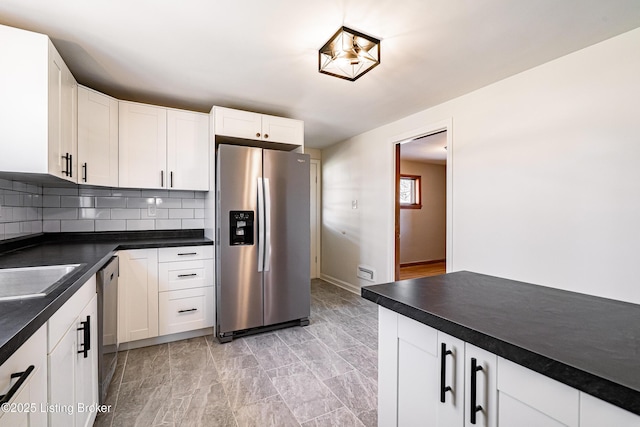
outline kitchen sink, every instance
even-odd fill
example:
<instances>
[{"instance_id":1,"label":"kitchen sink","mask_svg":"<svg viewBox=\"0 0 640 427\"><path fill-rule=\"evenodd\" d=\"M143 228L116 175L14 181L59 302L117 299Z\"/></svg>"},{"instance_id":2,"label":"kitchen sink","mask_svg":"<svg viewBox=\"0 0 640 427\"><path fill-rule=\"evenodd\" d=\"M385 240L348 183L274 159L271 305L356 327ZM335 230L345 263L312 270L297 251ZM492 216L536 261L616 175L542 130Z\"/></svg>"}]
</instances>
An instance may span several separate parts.
<instances>
[{"instance_id":1,"label":"kitchen sink","mask_svg":"<svg viewBox=\"0 0 640 427\"><path fill-rule=\"evenodd\" d=\"M55 289L64 282L64 279L82 264L68 264L64 265L60 265L29 267L0 269L0 301L29 298L41 297L46 295Z\"/></svg>"}]
</instances>

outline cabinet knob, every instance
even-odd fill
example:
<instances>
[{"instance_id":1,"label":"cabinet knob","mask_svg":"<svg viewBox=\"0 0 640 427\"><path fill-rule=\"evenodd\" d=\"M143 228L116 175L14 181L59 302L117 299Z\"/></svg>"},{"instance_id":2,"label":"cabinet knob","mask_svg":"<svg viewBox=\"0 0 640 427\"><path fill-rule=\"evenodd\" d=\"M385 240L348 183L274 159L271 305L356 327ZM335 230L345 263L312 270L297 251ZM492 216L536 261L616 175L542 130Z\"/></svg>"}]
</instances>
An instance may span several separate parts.
<instances>
[{"instance_id":1,"label":"cabinet knob","mask_svg":"<svg viewBox=\"0 0 640 427\"><path fill-rule=\"evenodd\" d=\"M256 137L260 137L262 135L260 133L256 133Z\"/></svg>"},{"instance_id":2,"label":"cabinet knob","mask_svg":"<svg viewBox=\"0 0 640 427\"><path fill-rule=\"evenodd\" d=\"M268 134L264 134L264 138L266 139L270 136Z\"/></svg>"}]
</instances>

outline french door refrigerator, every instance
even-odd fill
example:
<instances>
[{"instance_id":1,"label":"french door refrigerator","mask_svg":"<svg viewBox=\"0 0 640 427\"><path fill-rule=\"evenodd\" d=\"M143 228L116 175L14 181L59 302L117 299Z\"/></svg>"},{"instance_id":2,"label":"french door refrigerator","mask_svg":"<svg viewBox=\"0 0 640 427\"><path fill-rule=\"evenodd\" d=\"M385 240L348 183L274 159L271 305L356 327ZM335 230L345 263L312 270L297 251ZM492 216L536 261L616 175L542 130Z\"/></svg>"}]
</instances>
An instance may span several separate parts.
<instances>
[{"instance_id":1,"label":"french door refrigerator","mask_svg":"<svg viewBox=\"0 0 640 427\"><path fill-rule=\"evenodd\" d=\"M217 228L216 274L216 332L219 342L229 342L236 336L295 324L306 325L310 314L310 217L309 155L234 145L218 144L216 163Z\"/></svg>"}]
</instances>

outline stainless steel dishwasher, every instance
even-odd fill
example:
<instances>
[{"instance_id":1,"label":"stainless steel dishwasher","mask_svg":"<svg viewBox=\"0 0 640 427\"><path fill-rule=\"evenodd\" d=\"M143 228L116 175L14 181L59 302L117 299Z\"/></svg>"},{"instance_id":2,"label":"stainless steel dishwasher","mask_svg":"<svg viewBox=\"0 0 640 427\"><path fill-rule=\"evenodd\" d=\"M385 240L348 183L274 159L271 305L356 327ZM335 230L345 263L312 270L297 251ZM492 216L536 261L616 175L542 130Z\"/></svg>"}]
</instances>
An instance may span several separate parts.
<instances>
[{"instance_id":1,"label":"stainless steel dishwasher","mask_svg":"<svg viewBox=\"0 0 640 427\"><path fill-rule=\"evenodd\" d=\"M97 282L98 324L98 362L99 384L99 398L100 404L104 404L106 398L108 387L116 369L118 353L117 312L117 293L119 269L118 257L114 256L102 269L98 271Z\"/></svg>"}]
</instances>

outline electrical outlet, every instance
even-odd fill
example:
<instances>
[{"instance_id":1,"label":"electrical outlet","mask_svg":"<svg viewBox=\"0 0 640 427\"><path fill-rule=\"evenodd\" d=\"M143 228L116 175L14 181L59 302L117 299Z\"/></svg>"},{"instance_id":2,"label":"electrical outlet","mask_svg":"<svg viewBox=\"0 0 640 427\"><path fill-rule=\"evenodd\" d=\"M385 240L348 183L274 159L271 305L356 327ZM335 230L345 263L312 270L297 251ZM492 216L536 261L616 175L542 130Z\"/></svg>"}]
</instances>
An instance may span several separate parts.
<instances>
[{"instance_id":1,"label":"electrical outlet","mask_svg":"<svg viewBox=\"0 0 640 427\"><path fill-rule=\"evenodd\" d=\"M356 199L352 200L352 209L358 209L358 201L359 200Z\"/></svg>"},{"instance_id":2,"label":"electrical outlet","mask_svg":"<svg viewBox=\"0 0 640 427\"><path fill-rule=\"evenodd\" d=\"M149 217L155 217L157 213L156 206L156 199L154 198L150 198L152 199L148 199L148 213L147 213Z\"/></svg>"}]
</instances>

